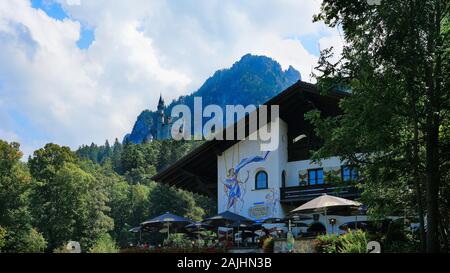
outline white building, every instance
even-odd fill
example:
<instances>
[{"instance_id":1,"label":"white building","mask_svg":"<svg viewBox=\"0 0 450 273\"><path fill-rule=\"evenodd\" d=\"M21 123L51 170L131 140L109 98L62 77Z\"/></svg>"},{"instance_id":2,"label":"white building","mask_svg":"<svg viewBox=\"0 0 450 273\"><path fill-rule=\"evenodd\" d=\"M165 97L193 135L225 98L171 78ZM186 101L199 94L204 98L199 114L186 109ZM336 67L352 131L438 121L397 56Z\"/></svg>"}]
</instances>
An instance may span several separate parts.
<instances>
[{"instance_id":1,"label":"white building","mask_svg":"<svg viewBox=\"0 0 450 273\"><path fill-rule=\"evenodd\" d=\"M260 142L256 140L226 141L213 140L205 143L167 169L156 175L153 180L216 197L219 213L228 210L257 221L275 217L283 217L294 208L324 193L351 199L359 198L359 194L352 183L358 179L356 171L343 164L337 156L323 160L319 163L315 163L310 160L310 151L319 147L321 142L315 135L312 127L304 118L304 114L313 109L319 109L324 117L339 114L338 101L349 94L335 91L322 95L318 92L314 85L300 81L265 103L267 105L279 105L280 113L278 137L279 141L278 149L268 152L261 151ZM327 228L329 232L339 232L338 225L355 220L355 216L342 216L313 214L307 224L315 223L314 227ZM328 223L331 218L337 220L333 226ZM248 125L248 118L241 121ZM261 125L259 130L271 124ZM252 133L247 130L246 136ZM366 218L361 216L358 220Z\"/></svg>"}]
</instances>

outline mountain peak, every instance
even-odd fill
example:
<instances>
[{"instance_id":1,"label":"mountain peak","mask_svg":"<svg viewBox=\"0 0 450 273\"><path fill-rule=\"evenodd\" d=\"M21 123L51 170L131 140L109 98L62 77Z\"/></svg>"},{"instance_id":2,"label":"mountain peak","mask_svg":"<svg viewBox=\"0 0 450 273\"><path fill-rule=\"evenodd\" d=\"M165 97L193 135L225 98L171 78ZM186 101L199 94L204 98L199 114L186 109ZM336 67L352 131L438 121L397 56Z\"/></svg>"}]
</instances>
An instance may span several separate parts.
<instances>
[{"instance_id":1,"label":"mountain peak","mask_svg":"<svg viewBox=\"0 0 450 273\"><path fill-rule=\"evenodd\" d=\"M225 109L225 105L260 105L301 79L300 73L291 66L286 70L283 70L280 64L271 58L264 56L246 54L229 68L216 71L199 89L190 95L180 97L168 105L165 111L166 116L170 114L173 107L177 104L184 104L193 109L194 97L202 97L203 105L208 105L213 104L218 105ZM138 118L133 128L132 133L125 138L133 143L141 143L147 139L151 135L156 136L157 112L145 110Z\"/></svg>"},{"instance_id":2,"label":"mountain peak","mask_svg":"<svg viewBox=\"0 0 450 273\"><path fill-rule=\"evenodd\" d=\"M296 70L293 66L290 65L288 69L285 71L286 77L288 77L290 81L296 81L301 80L301 76L300 72Z\"/></svg>"},{"instance_id":3,"label":"mountain peak","mask_svg":"<svg viewBox=\"0 0 450 273\"><path fill-rule=\"evenodd\" d=\"M241 67L249 69L256 68L273 70L277 72L282 72L282 69L280 64L271 58L266 56L258 55L253 55L249 53L241 57L240 61L235 62L231 68L232 69L236 67Z\"/></svg>"},{"instance_id":4,"label":"mountain peak","mask_svg":"<svg viewBox=\"0 0 450 273\"><path fill-rule=\"evenodd\" d=\"M263 61L261 60L268 61L277 63L276 61L269 57L262 55L254 55L250 53L246 53L248 54L243 55L239 61L237 63L247 62L256 61Z\"/></svg>"}]
</instances>

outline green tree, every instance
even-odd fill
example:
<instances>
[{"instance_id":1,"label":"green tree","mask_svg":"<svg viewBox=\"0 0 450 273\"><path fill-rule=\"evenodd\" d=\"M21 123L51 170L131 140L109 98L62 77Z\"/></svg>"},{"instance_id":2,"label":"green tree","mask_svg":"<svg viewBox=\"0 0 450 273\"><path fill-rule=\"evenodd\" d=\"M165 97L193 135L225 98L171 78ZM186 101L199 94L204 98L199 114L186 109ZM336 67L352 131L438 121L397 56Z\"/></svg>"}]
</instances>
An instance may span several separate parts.
<instances>
[{"instance_id":1,"label":"green tree","mask_svg":"<svg viewBox=\"0 0 450 273\"><path fill-rule=\"evenodd\" d=\"M90 253L118 253L119 249L114 240L109 234L102 234L94 243L94 244L89 250Z\"/></svg>"},{"instance_id":2,"label":"green tree","mask_svg":"<svg viewBox=\"0 0 450 273\"><path fill-rule=\"evenodd\" d=\"M110 214L114 221L114 228L112 232L113 238L117 241L119 245L124 246L130 243L133 237L129 231L135 223L130 222L130 216L132 213L129 197L130 187L127 182L121 182L116 184L115 184L111 190L110 201L111 212Z\"/></svg>"},{"instance_id":3,"label":"green tree","mask_svg":"<svg viewBox=\"0 0 450 273\"><path fill-rule=\"evenodd\" d=\"M89 248L97 237L112 229L113 223L112 219L106 215L109 209L106 205L108 201L107 195L100 182L92 175L83 170L76 164L77 160L73 153L67 148L48 143L44 148L35 152L29 163L33 176L36 180L31 197L33 206L32 210L35 223L48 242L49 249L53 249L62 245L71 240L79 240L85 250Z\"/></svg>"},{"instance_id":4,"label":"green tree","mask_svg":"<svg viewBox=\"0 0 450 273\"><path fill-rule=\"evenodd\" d=\"M22 154L19 149L20 145L14 142L10 143L0 140L0 225L2 228L2 242L3 246L0 249L5 252L34 252L39 249L33 247L32 243L32 238L37 238L37 231L31 228L31 217L29 209L29 195L31 184L31 178L25 165L20 161Z\"/></svg>"},{"instance_id":5,"label":"green tree","mask_svg":"<svg viewBox=\"0 0 450 273\"><path fill-rule=\"evenodd\" d=\"M43 253L47 246L47 242L41 233L40 233L35 229L33 228L29 230L29 231L22 239L21 243L18 247L18 252L27 253Z\"/></svg>"},{"instance_id":6,"label":"green tree","mask_svg":"<svg viewBox=\"0 0 450 273\"><path fill-rule=\"evenodd\" d=\"M202 143L199 141L189 141L163 140L161 142L161 146L158 161L157 167L158 171L162 170L166 168L181 158L194 148Z\"/></svg>"},{"instance_id":7,"label":"green tree","mask_svg":"<svg viewBox=\"0 0 450 273\"><path fill-rule=\"evenodd\" d=\"M444 218L439 217L439 209L447 211L441 197L444 192L442 186L444 162L449 162L442 150L442 141L438 134L440 126L448 124L450 80L448 76L450 68L450 38L448 24L450 2L442 0L414 0L382 1L380 5L370 5L365 1L340 0L336 1L326 0L322 4L321 11L314 19L323 21L330 26L343 28L345 43L342 58L336 63L331 62L332 52L328 49L323 51L318 68L321 73L318 78L318 84L325 93L331 88L351 91L351 95L340 104L343 114L333 118L322 117L316 112L309 113L308 118L316 127L316 133L325 140L325 144L315 155L316 159L338 154L352 165L359 167L363 178L363 198L371 207L372 213L383 215L414 210L421 221L421 239L428 252L438 252L440 247L439 234L447 246L449 227L439 230ZM423 217L426 213L427 220L426 241Z\"/></svg>"},{"instance_id":8,"label":"green tree","mask_svg":"<svg viewBox=\"0 0 450 273\"><path fill-rule=\"evenodd\" d=\"M123 150L121 157L121 163L122 171L125 173L141 166L144 166L146 163L145 157L139 145L130 143L128 143L124 145Z\"/></svg>"},{"instance_id":9,"label":"green tree","mask_svg":"<svg viewBox=\"0 0 450 273\"><path fill-rule=\"evenodd\" d=\"M34 155L29 160L28 164L31 174L37 181L44 182L50 180L54 178L56 173L62 168L64 164L69 163L77 163L77 156L71 151L69 147L62 147L56 144L50 143L45 145L45 147L34 152Z\"/></svg>"},{"instance_id":10,"label":"green tree","mask_svg":"<svg viewBox=\"0 0 450 273\"><path fill-rule=\"evenodd\" d=\"M150 206L151 215L156 216L168 212L183 216L193 220L200 221L205 214L204 209L197 205L196 201L193 194L189 192L173 187L169 187L161 184L157 184L157 186L151 191L150 198Z\"/></svg>"},{"instance_id":11,"label":"green tree","mask_svg":"<svg viewBox=\"0 0 450 273\"><path fill-rule=\"evenodd\" d=\"M113 167L114 170L118 173L122 173L121 160L121 156L123 148L121 144L116 137L114 144L112 148L111 163Z\"/></svg>"}]
</instances>

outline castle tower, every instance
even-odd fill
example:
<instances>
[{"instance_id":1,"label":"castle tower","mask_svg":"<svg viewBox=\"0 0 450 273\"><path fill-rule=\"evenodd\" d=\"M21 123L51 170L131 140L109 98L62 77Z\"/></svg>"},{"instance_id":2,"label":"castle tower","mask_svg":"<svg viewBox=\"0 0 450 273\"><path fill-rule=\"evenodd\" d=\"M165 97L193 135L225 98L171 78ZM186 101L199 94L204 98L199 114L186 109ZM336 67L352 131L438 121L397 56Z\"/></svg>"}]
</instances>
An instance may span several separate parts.
<instances>
[{"instance_id":1,"label":"castle tower","mask_svg":"<svg viewBox=\"0 0 450 273\"><path fill-rule=\"evenodd\" d=\"M158 115L163 117L164 115L165 105L164 101L162 97L162 95L160 95L160 96L157 108Z\"/></svg>"},{"instance_id":2,"label":"castle tower","mask_svg":"<svg viewBox=\"0 0 450 273\"><path fill-rule=\"evenodd\" d=\"M165 108L165 104L161 94L160 96L157 108L156 128L156 139L163 139L163 129L165 121L164 112Z\"/></svg>"}]
</instances>

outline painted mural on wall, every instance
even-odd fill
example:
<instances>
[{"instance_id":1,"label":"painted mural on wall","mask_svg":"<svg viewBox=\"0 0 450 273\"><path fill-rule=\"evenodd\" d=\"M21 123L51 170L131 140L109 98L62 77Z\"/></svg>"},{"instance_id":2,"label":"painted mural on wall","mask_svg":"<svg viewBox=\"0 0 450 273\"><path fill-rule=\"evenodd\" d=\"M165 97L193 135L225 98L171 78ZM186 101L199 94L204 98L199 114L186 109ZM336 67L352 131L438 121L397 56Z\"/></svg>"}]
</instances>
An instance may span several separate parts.
<instances>
[{"instance_id":1,"label":"painted mural on wall","mask_svg":"<svg viewBox=\"0 0 450 273\"><path fill-rule=\"evenodd\" d=\"M252 163L260 162L264 162L271 151L267 151L261 156L256 156L248 157L243 159L235 166L227 169L227 177L225 180L221 180L224 186L224 192L226 196L226 210L237 212L241 211L244 205L244 197L246 193L246 184L249 179L249 172L247 169L247 175L245 179L240 178L240 171L246 166ZM226 158L224 158L225 162L226 165Z\"/></svg>"},{"instance_id":2,"label":"painted mural on wall","mask_svg":"<svg viewBox=\"0 0 450 273\"><path fill-rule=\"evenodd\" d=\"M253 220L258 222L268 218L271 211L272 210L270 206L266 206L268 205L264 202L256 202L258 203L254 203L248 210L248 216Z\"/></svg>"},{"instance_id":3,"label":"painted mural on wall","mask_svg":"<svg viewBox=\"0 0 450 273\"><path fill-rule=\"evenodd\" d=\"M270 215L269 213L268 217L273 217L277 215L277 204L279 204L280 200L278 192L274 189L269 189L269 193L265 195L265 203L270 209Z\"/></svg>"},{"instance_id":4,"label":"painted mural on wall","mask_svg":"<svg viewBox=\"0 0 450 273\"><path fill-rule=\"evenodd\" d=\"M269 189L267 194L265 196L265 200L261 202L257 202L252 205L248 210L248 216L253 220L259 222L271 217L276 217L277 215L277 209L278 209L277 205L279 202L279 196L278 192L274 189Z\"/></svg>"}]
</instances>

